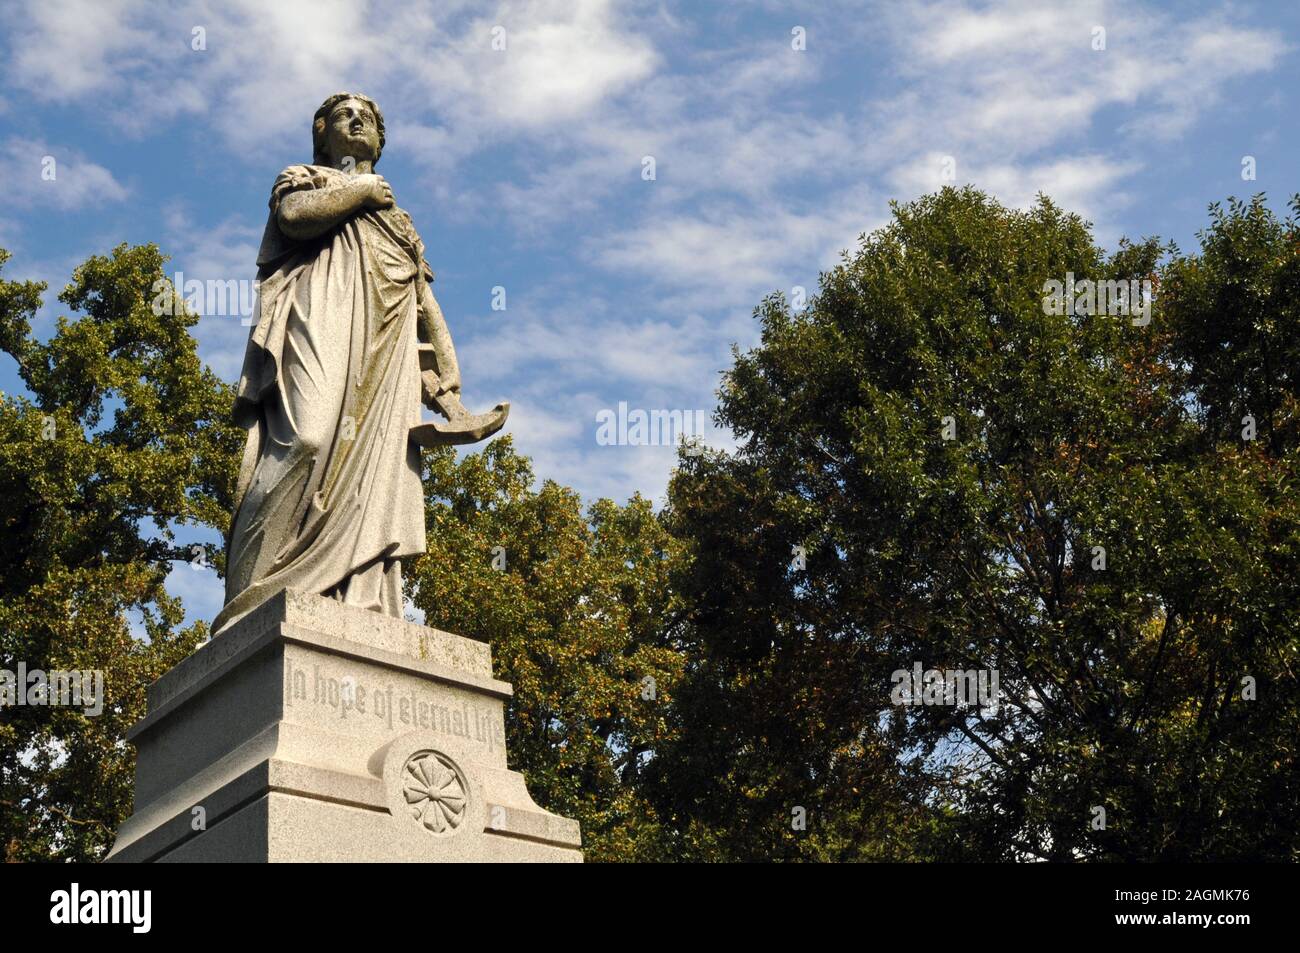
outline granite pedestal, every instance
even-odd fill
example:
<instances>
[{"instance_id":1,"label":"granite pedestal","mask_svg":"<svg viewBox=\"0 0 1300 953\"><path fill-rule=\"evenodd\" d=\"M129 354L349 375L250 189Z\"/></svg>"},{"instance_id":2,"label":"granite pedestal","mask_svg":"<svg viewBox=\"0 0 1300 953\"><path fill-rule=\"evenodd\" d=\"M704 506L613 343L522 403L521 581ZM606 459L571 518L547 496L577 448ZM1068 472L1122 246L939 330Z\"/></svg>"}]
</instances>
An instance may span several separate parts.
<instances>
[{"instance_id":1,"label":"granite pedestal","mask_svg":"<svg viewBox=\"0 0 1300 953\"><path fill-rule=\"evenodd\" d=\"M532 802L521 774L507 768L503 710L512 688L493 678L488 645L312 595L284 592L263 603L160 678L148 689L148 714L127 735L138 751L134 813L123 825L108 862L382 862L581 861L578 822L545 811Z\"/></svg>"}]
</instances>

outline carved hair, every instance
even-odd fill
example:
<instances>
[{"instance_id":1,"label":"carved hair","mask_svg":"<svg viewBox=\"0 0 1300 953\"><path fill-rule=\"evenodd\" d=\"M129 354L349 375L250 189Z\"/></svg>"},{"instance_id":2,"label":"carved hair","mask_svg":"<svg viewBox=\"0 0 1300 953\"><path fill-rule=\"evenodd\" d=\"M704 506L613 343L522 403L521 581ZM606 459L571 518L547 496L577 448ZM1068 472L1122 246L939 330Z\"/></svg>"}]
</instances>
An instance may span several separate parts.
<instances>
[{"instance_id":1,"label":"carved hair","mask_svg":"<svg viewBox=\"0 0 1300 953\"><path fill-rule=\"evenodd\" d=\"M376 102L364 95L346 92L342 92L329 96L315 113L312 126L313 142L313 163L317 165L329 165L329 157L325 151L326 145L325 129L330 113L337 104L348 99L354 99L366 105L371 111L376 123L379 141L379 149L375 160L376 164L383 150L385 142L385 129L383 115Z\"/></svg>"}]
</instances>

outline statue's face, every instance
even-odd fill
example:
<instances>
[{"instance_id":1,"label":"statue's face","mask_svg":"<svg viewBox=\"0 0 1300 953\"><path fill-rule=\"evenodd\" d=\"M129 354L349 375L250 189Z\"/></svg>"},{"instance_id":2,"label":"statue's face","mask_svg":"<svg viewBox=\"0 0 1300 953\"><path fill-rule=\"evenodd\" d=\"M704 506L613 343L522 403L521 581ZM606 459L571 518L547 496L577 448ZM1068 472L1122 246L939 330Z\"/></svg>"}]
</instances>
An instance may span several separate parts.
<instances>
[{"instance_id":1,"label":"statue's face","mask_svg":"<svg viewBox=\"0 0 1300 953\"><path fill-rule=\"evenodd\" d=\"M339 167L343 158L348 157L358 161L375 161L379 153L379 134L374 115L366 104L356 99L345 99L335 105L327 118L325 133L325 146L333 166Z\"/></svg>"}]
</instances>

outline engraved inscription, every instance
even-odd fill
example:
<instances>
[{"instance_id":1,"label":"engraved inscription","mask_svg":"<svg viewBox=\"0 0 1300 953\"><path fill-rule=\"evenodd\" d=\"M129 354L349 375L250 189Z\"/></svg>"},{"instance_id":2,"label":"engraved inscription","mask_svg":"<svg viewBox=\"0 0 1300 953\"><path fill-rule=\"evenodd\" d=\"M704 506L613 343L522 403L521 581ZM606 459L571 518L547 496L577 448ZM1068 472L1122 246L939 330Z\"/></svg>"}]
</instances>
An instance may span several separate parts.
<instances>
[{"instance_id":1,"label":"engraved inscription","mask_svg":"<svg viewBox=\"0 0 1300 953\"><path fill-rule=\"evenodd\" d=\"M287 711L305 703L327 709L341 720L364 719L390 729L405 726L430 730L479 744L490 753L505 749L500 712L489 707L462 701L440 700L436 694L397 688L390 682L372 681L350 675L340 677L322 672L320 666L312 665L310 670L286 660L284 694Z\"/></svg>"}]
</instances>

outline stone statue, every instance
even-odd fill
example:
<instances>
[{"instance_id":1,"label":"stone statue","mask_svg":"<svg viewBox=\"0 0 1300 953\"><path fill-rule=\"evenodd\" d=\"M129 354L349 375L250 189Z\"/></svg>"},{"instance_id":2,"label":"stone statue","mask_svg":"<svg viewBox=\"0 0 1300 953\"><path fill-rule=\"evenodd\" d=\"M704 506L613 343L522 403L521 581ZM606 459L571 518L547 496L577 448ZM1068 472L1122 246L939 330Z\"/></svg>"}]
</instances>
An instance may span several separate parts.
<instances>
[{"instance_id":1,"label":"stone statue","mask_svg":"<svg viewBox=\"0 0 1300 953\"><path fill-rule=\"evenodd\" d=\"M434 276L409 215L396 206L391 186L373 171L385 143L383 116L375 102L361 94L341 93L328 97L313 117L313 164L291 166L278 175L271 192L269 217L258 258L259 294L236 401L236 418L248 431L227 547L226 604L212 624L216 634L283 589L318 594L401 618L403 602L399 559L425 551L424 507L418 446L480 441L502 427L509 404L500 404L488 414L470 415L461 404L459 368L446 323L429 285ZM421 399L448 421L422 423Z\"/></svg>"},{"instance_id":2,"label":"stone statue","mask_svg":"<svg viewBox=\"0 0 1300 953\"><path fill-rule=\"evenodd\" d=\"M507 766L505 711L513 688L494 678L490 645L403 620L400 560L426 549L419 446L477 442L502 427L509 405L475 416L461 406L459 372L448 329L429 287L433 275L409 216L397 207L388 184L373 171L384 145L383 115L371 99L348 92L329 97L314 116L314 163L286 168L272 186L269 219L258 258L260 289L235 410L248 433L228 542L226 603L213 625L215 637L149 685L148 712L127 734L137 754L134 812L119 829L109 862L581 862L580 825L534 803L522 775ZM422 422L422 399L446 421ZM196 803L203 806L203 828L192 827Z\"/></svg>"}]
</instances>

